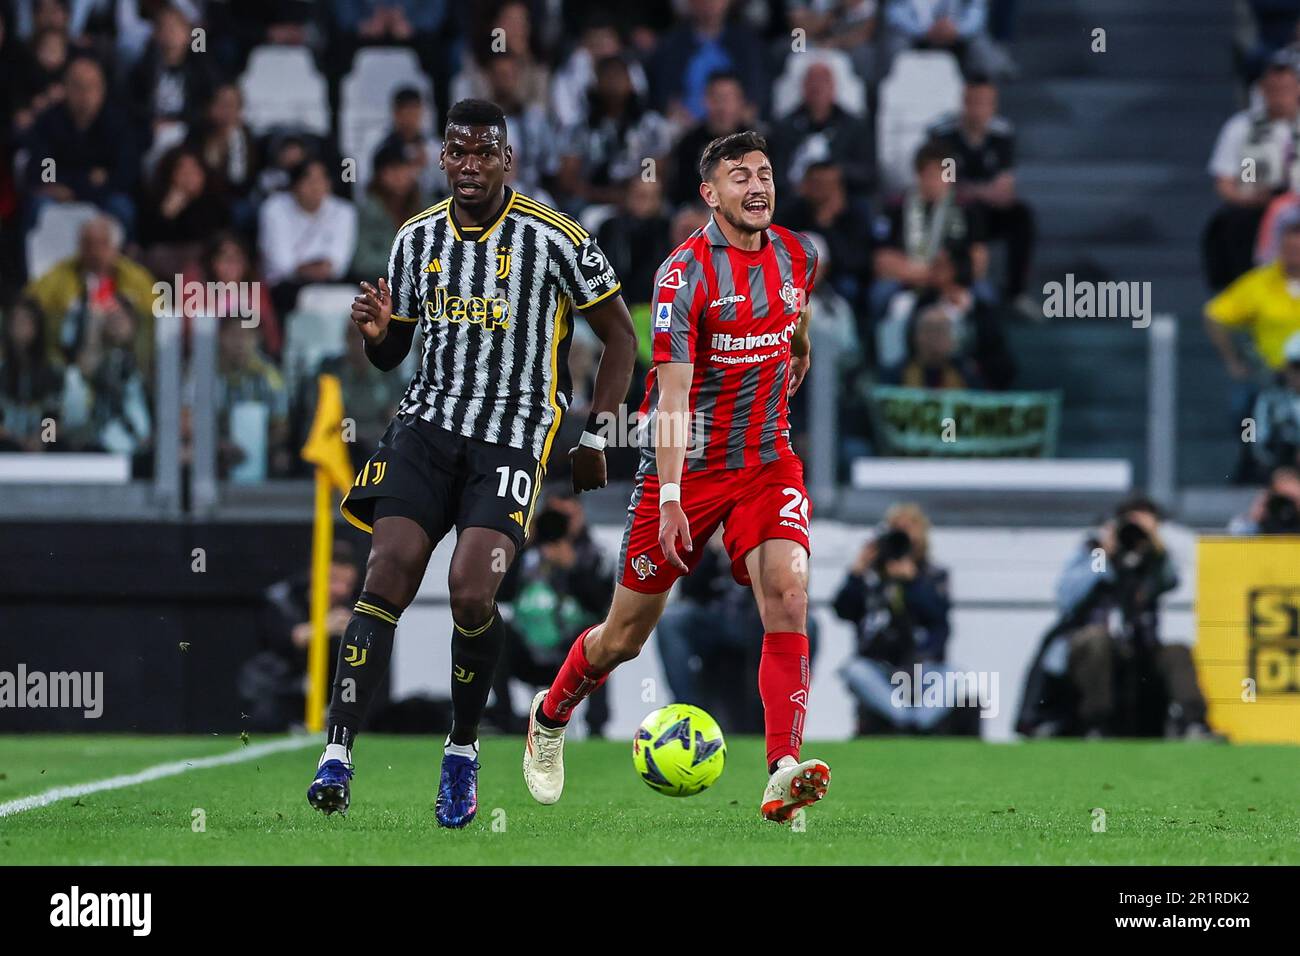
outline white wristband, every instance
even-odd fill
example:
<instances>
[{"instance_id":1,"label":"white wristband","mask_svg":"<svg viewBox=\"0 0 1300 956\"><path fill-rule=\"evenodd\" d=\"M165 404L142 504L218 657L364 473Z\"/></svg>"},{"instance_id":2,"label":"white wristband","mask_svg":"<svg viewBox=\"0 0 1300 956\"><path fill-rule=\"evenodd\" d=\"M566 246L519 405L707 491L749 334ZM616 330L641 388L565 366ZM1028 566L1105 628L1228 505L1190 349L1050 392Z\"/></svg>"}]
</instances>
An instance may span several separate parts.
<instances>
[{"instance_id":1,"label":"white wristband","mask_svg":"<svg viewBox=\"0 0 1300 956\"><path fill-rule=\"evenodd\" d=\"M664 503L675 502L681 503L681 491L679 483L673 482L661 484L659 491L659 501L661 508Z\"/></svg>"},{"instance_id":2,"label":"white wristband","mask_svg":"<svg viewBox=\"0 0 1300 956\"><path fill-rule=\"evenodd\" d=\"M579 439L579 445L584 446L603 451L606 447L607 443L607 438L584 430Z\"/></svg>"}]
</instances>

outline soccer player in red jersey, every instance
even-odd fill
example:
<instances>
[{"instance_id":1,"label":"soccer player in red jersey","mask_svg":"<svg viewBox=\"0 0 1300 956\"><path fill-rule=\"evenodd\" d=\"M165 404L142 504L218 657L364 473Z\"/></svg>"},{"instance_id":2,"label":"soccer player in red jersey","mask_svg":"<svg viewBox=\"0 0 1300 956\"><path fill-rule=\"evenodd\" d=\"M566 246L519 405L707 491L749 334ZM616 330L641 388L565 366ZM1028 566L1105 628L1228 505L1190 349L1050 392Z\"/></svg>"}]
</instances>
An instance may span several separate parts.
<instances>
[{"instance_id":1,"label":"soccer player in red jersey","mask_svg":"<svg viewBox=\"0 0 1300 956\"><path fill-rule=\"evenodd\" d=\"M825 795L831 773L823 760L799 760L810 678L806 617L810 506L800 462L789 441L788 402L809 369L808 300L816 274L816 250L808 238L771 223L776 191L764 138L749 131L714 139L702 154L700 194L713 212L708 223L672 252L656 272L652 304L653 360L642 411L654 434L653 449L644 446L622 547L615 595L607 618L578 636L551 687L533 700L523 766L528 789L541 804L556 803L563 789L562 735L575 706L599 686L616 666L637 656L661 616L672 582L698 564L705 543L721 524L735 579L753 589L765 630L758 681L764 707L769 781L760 807L764 818L782 823Z\"/></svg>"}]
</instances>

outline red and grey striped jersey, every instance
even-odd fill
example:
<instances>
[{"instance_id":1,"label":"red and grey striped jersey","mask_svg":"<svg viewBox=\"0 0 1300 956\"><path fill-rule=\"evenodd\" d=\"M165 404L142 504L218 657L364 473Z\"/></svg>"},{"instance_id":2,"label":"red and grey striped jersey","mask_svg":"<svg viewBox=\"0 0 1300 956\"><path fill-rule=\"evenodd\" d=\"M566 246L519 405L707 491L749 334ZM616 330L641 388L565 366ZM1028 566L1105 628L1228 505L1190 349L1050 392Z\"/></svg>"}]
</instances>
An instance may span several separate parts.
<instances>
[{"instance_id":1,"label":"red and grey striped jersey","mask_svg":"<svg viewBox=\"0 0 1300 956\"><path fill-rule=\"evenodd\" d=\"M695 365L689 399L691 427L685 470L730 469L766 463L795 454L790 444L787 390L792 341L804 302L812 292L817 264L816 248L806 236L773 224L765 231L760 249L750 252L731 246L713 217L676 249L657 269L651 303L654 363L687 362ZM644 471L654 471L654 434L650 422L659 401L656 374L652 368L641 412L648 425L642 447Z\"/></svg>"}]
</instances>

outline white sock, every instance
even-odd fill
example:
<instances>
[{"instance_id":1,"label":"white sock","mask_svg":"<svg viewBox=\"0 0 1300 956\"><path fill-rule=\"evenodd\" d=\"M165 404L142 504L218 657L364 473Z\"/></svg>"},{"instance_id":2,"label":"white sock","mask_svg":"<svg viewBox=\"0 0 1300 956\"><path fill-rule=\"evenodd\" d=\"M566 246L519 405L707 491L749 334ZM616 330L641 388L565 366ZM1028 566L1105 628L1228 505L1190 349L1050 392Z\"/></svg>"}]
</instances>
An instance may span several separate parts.
<instances>
[{"instance_id":1,"label":"white sock","mask_svg":"<svg viewBox=\"0 0 1300 956\"><path fill-rule=\"evenodd\" d=\"M477 740L470 744L465 745L453 744L448 737L445 743L445 753L465 757L472 759L476 759L479 751L479 745Z\"/></svg>"},{"instance_id":2,"label":"white sock","mask_svg":"<svg viewBox=\"0 0 1300 956\"><path fill-rule=\"evenodd\" d=\"M352 763L350 752L344 745L338 744L327 744L323 754L318 763L318 767L322 765L329 760L336 759L348 764Z\"/></svg>"},{"instance_id":3,"label":"white sock","mask_svg":"<svg viewBox=\"0 0 1300 956\"><path fill-rule=\"evenodd\" d=\"M786 755L778 759L777 764L777 769L779 770L789 766L795 765L800 762L792 755Z\"/></svg>"}]
</instances>

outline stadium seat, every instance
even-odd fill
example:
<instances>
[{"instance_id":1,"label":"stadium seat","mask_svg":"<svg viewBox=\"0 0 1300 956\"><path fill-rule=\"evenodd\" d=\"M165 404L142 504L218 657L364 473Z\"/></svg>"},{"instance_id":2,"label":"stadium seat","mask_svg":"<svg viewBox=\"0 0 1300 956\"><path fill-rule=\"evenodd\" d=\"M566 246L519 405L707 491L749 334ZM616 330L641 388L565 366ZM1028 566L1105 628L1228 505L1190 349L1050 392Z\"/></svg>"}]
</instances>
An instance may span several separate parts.
<instances>
[{"instance_id":1,"label":"stadium seat","mask_svg":"<svg viewBox=\"0 0 1300 956\"><path fill-rule=\"evenodd\" d=\"M255 48L250 55L247 68L238 81L245 105L245 117L251 128L259 135L277 127L294 128L321 135L330 133L330 117L326 81L317 68L308 49L300 47L274 46L268 45Z\"/></svg>"},{"instance_id":2,"label":"stadium seat","mask_svg":"<svg viewBox=\"0 0 1300 956\"><path fill-rule=\"evenodd\" d=\"M339 132L341 155L355 159L357 166L357 192L362 191L369 182L374 151L391 126L390 109L392 95L401 87L413 87L419 91L426 105L432 101L432 84L420 68L418 58L412 50L401 48L379 47L360 49L356 54L351 71L343 78L340 89Z\"/></svg>"},{"instance_id":3,"label":"stadium seat","mask_svg":"<svg viewBox=\"0 0 1300 956\"><path fill-rule=\"evenodd\" d=\"M801 104L804 75L809 67L815 64L824 63L830 68L835 80L836 104L855 116L862 116L866 109L866 85L854 69L849 54L839 50L813 48L803 54L787 56L785 67L773 86L773 113L778 120L796 109Z\"/></svg>"},{"instance_id":4,"label":"stadium seat","mask_svg":"<svg viewBox=\"0 0 1300 956\"><path fill-rule=\"evenodd\" d=\"M341 354L344 349L351 303L357 289L352 284L309 284L300 291L294 310L287 316L283 365L286 384L294 395L300 382L313 373L323 359Z\"/></svg>"},{"instance_id":5,"label":"stadium seat","mask_svg":"<svg viewBox=\"0 0 1300 956\"><path fill-rule=\"evenodd\" d=\"M880 84L877 126L879 167L886 189L897 190L904 188L913 181L912 159L924 137L926 128L945 114L959 109L962 89L961 75L955 58L946 51L904 51L897 56L889 73Z\"/></svg>"},{"instance_id":6,"label":"stadium seat","mask_svg":"<svg viewBox=\"0 0 1300 956\"><path fill-rule=\"evenodd\" d=\"M76 254L79 232L84 223L102 214L101 210L89 203L47 203L41 210L37 222L26 238L26 252L29 278L34 279L42 275L60 261Z\"/></svg>"}]
</instances>

